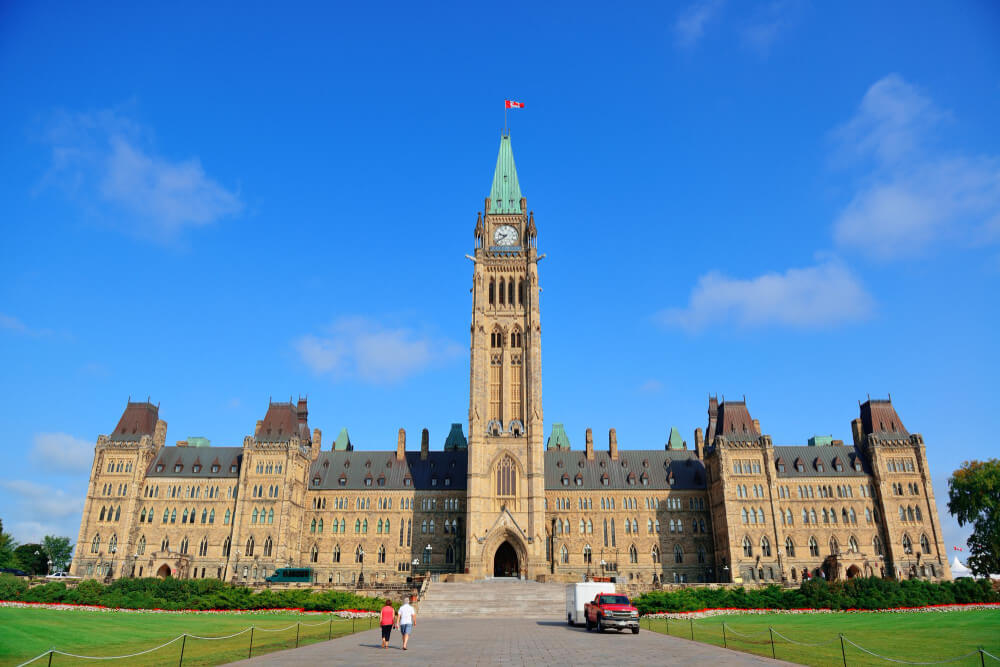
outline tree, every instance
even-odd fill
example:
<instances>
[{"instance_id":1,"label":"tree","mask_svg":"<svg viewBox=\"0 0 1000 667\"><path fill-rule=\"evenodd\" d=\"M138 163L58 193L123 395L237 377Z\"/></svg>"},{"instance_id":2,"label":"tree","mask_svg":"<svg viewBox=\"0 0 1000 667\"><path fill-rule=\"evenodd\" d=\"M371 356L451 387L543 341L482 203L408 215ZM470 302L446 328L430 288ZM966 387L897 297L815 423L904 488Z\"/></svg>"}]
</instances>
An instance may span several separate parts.
<instances>
[{"instance_id":1,"label":"tree","mask_svg":"<svg viewBox=\"0 0 1000 667\"><path fill-rule=\"evenodd\" d=\"M46 573L48 557L41 544L33 543L29 543L17 547L14 551L14 558L18 568L23 570L33 575L42 574Z\"/></svg>"},{"instance_id":2,"label":"tree","mask_svg":"<svg viewBox=\"0 0 1000 667\"><path fill-rule=\"evenodd\" d=\"M986 461L965 461L949 480L949 512L955 516L961 526L971 524L973 531L968 541L970 552L968 566L976 576L987 576L991 573L1000 572L1000 460L994 458Z\"/></svg>"},{"instance_id":3,"label":"tree","mask_svg":"<svg viewBox=\"0 0 1000 667\"><path fill-rule=\"evenodd\" d=\"M67 570L71 561L73 550L69 537L59 537L48 535L43 538L43 548L48 557L52 562L52 572L63 571Z\"/></svg>"},{"instance_id":4,"label":"tree","mask_svg":"<svg viewBox=\"0 0 1000 667\"><path fill-rule=\"evenodd\" d=\"M0 567L7 568L15 566L14 550L18 545L11 535L3 532L3 528L2 519L0 519Z\"/></svg>"}]
</instances>

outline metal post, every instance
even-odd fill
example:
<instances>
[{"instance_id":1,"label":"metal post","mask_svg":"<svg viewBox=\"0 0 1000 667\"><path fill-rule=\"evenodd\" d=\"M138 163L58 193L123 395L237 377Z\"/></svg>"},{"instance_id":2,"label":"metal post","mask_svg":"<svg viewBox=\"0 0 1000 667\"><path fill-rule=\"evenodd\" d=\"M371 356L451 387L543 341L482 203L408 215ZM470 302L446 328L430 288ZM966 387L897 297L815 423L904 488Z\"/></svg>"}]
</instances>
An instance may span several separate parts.
<instances>
[{"instance_id":1,"label":"metal post","mask_svg":"<svg viewBox=\"0 0 1000 667\"><path fill-rule=\"evenodd\" d=\"M669 616L667 616L666 618L665 616L666 624L666 634L670 635L669 630Z\"/></svg>"},{"instance_id":2,"label":"metal post","mask_svg":"<svg viewBox=\"0 0 1000 667\"><path fill-rule=\"evenodd\" d=\"M690 637L692 641L694 640L693 625L693 618L689 617L690 629Z\"/></svg>"},{"instance_id":3,"label":"metal post","mask_svg":"<svg viewBox=\"0 0 1000 667\"><path fill-rule=\"evenodd\" d=\"M770 625L769 630L771 646L772 650L772 658L776 660L775 649L774 640L773 629Z\"/></svg>"},{"instance_id":4,"label":"metal post","mask_svg":"<svg viewBox=\"0 0 1000 667\"><path fill-rule=\"evenodd\" d=\"M333 638L332 637L332 623L333 619L331 614L331 616L329 622L328 640Z\"/></svg>"},{"instance_id":5,"label":"metal post","mask_svg":"<svg viewBox=\"0 0 1000 667\"><path fill-rule=\"evenodd\" d=\"M352 617L352 633L356 631L355 625L356 623L356 617Z\"/></svg>"},{"instance_id":6,"label":"metal post","mask_svg":"<svg viewBox=\"0 0 1000 667\"><path fill-rule=\"evenodd\" d=\"M985 667L984 651L980 646L978 650L978 651L980 655L981 665L981 667Z\"/></svg>"},{"instance_id":7,"label":"metal post","mask_svg":"<svg viewBox=\"0 0 1000 667\"><path fill-rule=\"evenodd\" d=\"M48 667L51 667L54 650L50 650L48 658Z\"/></svg>"},{"instance_id":8,"label":"metal post","mask_svg":"<svg viewBox=\"0 0 1000 667\"><path fill-rule=\"evenodd\" d=\"M848 666L847 665L846 660L846 653L844 643L844 638L843 634L839 634L842 651L842 658L844 667Z\"/></svg>"},{"instance_id":9,"label":"metal post","mask_svg":"<svg viewBox=\"0 0 1000 667\"><path fill-rule=\"evenodd\" d=\"M722 624L722 631L724 643L724 648L727 648L727 644L726 631L725 633L726 625L724 621Z\"/></svg>"},{"instance_id":10,"label":"metal post","mask_svg":"<svg viewBox=\"0 0 1000 667\"><path fill-rule=\"evenodd\" d=\"M296 626L296 642L295 647L297 648L299 647L300 627L301 623L297 623Z\"/></svg>"},{"instance_id":11,"label":"metal post","mask_svg":"<svg viewBox=\"0 0 1000 667\"><path fill-rule=\"evenodd\" d=\"M179 667L183 665L183 660L184 652L186 644L186 633L182 637L182 645L180 653Z\"/></svg>"},{"instance_id":12,"label":"metal post","mask_svg":"<svg viewBox=\"0 0 1000 667\"><path fill-rule=\"evenodd\" d=\"M253 656L252 655L253 640L254 630L254 626L251 626L249 650L248 655L248 659Z\"/></svg>"}]
</instances>

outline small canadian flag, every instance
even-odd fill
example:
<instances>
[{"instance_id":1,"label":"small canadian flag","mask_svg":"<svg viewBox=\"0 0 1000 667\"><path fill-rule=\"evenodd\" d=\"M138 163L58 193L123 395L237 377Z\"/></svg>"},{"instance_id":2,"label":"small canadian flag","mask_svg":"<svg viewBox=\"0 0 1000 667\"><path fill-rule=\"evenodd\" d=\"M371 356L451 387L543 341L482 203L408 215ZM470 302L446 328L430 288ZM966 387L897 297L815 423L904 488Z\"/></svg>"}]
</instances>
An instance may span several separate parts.
<instances>
[{"instance_id":1,"label":"small canadian flag","mask_svg":"<svg viewBox=\"0 0 1000 667\"><path fill-rule=\"evenodd\" d=\"M956 551L963 551L963 548L957 546L953 546L953 549Z\"/></svg>"},{"instance_id":2,"label":"small canadian flag","mask_svg":"<svg viewBox=\"0 0 1000 667\"><path fill-rule=\"evenodd\" d=\"M507 109L520 108L524 108L525 104L520 102L509 100L505 100L505 108Z\"/></svg>"}]
</instances>

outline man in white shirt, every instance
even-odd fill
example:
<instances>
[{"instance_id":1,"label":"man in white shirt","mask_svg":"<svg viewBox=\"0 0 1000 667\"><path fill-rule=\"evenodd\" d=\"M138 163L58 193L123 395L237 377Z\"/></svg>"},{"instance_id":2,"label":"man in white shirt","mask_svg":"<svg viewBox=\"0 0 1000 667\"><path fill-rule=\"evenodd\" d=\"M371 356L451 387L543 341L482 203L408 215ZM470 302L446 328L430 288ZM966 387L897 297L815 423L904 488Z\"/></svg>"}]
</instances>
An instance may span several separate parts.
<instances>
[{"instance_id":1,"label":"man in white shirt","mask_svg":"<svg viewBox=\"0 0 1000 667\"><path fill-rule=\"evenodd\" d=\"M411 600L411 596L407 596L406 601L398 610L398 619L400 631L402 635L402 649L407 651L407 646L410 635L415 624L416 613L414 608L410 604Z\"/></svg>"}]
</instances>

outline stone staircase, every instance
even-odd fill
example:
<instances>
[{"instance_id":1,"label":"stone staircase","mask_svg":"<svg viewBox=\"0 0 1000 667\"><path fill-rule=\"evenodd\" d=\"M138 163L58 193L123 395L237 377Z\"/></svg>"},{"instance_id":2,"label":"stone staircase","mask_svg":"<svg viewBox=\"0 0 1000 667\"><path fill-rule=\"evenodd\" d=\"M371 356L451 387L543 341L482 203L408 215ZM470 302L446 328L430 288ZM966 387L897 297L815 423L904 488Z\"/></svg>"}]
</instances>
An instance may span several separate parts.
<instances>
[{"instance_id":1,"label":"stone staircase","mask_svg":"<svg viewBox=\"0 0 1000 667\"><path fill-rule=\"evenodd\" d=\"M427 618L456 617L484 617L561 620L565 615L565 584L515 580L493 579L472 583L432 582L418 608L418 615Z\"/></svg>"}]
</instances>

